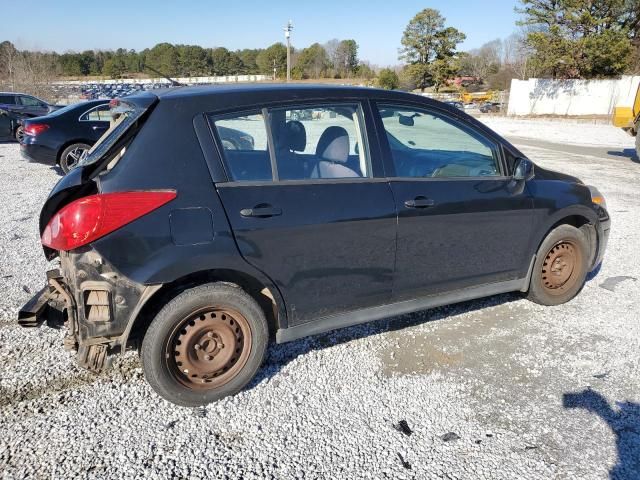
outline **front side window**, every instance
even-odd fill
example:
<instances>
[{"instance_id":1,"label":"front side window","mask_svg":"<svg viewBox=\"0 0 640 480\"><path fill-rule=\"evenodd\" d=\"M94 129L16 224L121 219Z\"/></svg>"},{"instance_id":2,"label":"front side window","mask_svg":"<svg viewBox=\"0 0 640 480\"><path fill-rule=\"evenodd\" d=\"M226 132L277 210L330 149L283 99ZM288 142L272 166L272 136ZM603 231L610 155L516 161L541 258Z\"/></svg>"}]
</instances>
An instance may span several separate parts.
<instances>
[{"instance_id":1,"label":"front side window","mask_svg":"<svg viewBox=\"0 0 640 480\"><path fill-rule=\"evenodd\" d=\"M249 114L245 113L213 118L213 123L223 151L226 170L231 181L267 181L273 179L270 156L268 149L266 126L263 115L258 112Z\"/></svg>"},{"instance_id":2,"label":"front side window","mask_svg":"<svg viewBox=\"0 0 640 480\"><path fill-rule=\"evenodd\" d=\"M416 178L433 177L479 177L500 175L497 145L490 141L471 129L445 116L429 111L397 106L379 106L379 111L386 133L397 177L412 177Z\"/></svg>"},{"instance_id":3,"label":"front side window","mask_svg":"<svg viewBox=\"0 0 640 480\"><path fill-rule=\"evenodd\" d=\"M96 107L83 114L80 118L81 121L100 121L109 122L111 119L110 107L109 104L105 104Z\"/></svg>"},{"instance_id":4,"label":"front side window","mask_svg":"<svg viewBox=\"0 0 640 480\"><path fill-rule=\"evenodd\" d=\"M269 109L269 119L274 145L274 149L279 180L358 178L371 176L371 168L365 141L363 116L359 104L339 104Z\"/></svg>"},{"instance_id":5,"label":"front side window","mask_svg":"<svg viewBox=\"0 0 640 480\"><path fill-rule=\"evenodd\" d=\"M43 106L42 102L37 99L33 97L21 96L20 98L19 96L22 105L27 106L37 106L35 107Z\"/></svg>"}]
</instances>

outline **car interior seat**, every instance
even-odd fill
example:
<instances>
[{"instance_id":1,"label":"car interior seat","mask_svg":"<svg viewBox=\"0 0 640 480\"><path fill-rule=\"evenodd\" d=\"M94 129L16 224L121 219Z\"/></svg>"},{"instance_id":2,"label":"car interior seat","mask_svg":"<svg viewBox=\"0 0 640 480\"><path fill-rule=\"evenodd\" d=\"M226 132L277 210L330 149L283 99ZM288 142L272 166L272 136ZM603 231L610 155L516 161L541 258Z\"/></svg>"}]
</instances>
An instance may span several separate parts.
<instances>
[{"instance_id":1,"label":"car interior seat","mask_svg":"<svg viewBox=\"0 0 640 480\"><path fill-rule=\"evenodd\" d=\"M317 163L311 173L311 178L340 178L361 177L358 173L345 165L349 159L349 139L348 132L343 127L335 126L330 126L322 134L317 144L316 151Z\"/></svg>"}]
</instances>

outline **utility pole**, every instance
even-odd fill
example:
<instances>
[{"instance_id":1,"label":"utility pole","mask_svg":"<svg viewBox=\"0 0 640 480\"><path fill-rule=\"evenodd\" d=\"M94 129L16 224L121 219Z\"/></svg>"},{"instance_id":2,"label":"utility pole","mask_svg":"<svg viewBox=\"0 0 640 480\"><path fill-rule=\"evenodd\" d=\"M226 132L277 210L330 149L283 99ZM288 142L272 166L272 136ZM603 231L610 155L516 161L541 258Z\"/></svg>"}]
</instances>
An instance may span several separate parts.
<instances>
[{"instance_id":1,"label":"utility pole","mask_svg":"<svg viewBox=\"0 0 640 480\"><path fill-rule=\"evenodd\" d=\"M273 59L273 81L275 81L277 77L277 72L276 59Z\"/></svg>"},{"instance_id":2,"label":"utility pole","mask_svg":"<svg viewBox=\"0 0 640 480\"><path fill-rule=\"evenodd\" d=\"M287 43L287 70L286 77L288 83L291 79L291 57L290 38L291 32L293 29L293 25L290 19L288 23L284 28L285 36Z\"/></svg>"}]
</instances>

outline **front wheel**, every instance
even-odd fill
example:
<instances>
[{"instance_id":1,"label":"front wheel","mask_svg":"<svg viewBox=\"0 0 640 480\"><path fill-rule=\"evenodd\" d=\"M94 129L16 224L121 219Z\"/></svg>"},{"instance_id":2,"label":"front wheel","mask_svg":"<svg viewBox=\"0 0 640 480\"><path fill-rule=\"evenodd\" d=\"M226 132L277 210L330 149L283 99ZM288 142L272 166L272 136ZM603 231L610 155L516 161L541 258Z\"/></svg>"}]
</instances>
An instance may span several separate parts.
<instances>
[{"instance_id":1,"label":"front wheel","mask_svg":"<svg viewBox=\"0 0 640 480\"><path fill-rule=\"evenodd\" d=\"M268 340L268 328L264 313L256 301L240 288L226 284L210 283L186 290L165 305L152 322L143 339L141 354L145 377L154 390L165 399L177 405L192 407L204 405L240 391L255 375L263 360Z\"/></svg>"},{"instance_id":2,"label":"front wheel","mask_svg":"<svg viewBox=\"0 0 640 480\"><path fill-rule=\"evenodd\" d=\"M568 302L576 296L584 286L588 272L589 246L586 238L582 231L570 225L560 225L548 234L538 250L527 298L538 304L553 306Z\"/></svg>"}]
</instances>

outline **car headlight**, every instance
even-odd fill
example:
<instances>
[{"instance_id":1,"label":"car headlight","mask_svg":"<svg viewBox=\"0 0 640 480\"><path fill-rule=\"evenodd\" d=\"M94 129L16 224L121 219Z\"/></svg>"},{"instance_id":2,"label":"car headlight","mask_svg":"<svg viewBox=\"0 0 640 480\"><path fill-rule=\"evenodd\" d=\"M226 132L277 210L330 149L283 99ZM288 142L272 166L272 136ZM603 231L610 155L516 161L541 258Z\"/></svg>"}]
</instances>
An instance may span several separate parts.
<instances>
[{"instance_id":1,"label":"car headlight","mask_svg":"<svg viewBox=\"0 0 640 480\"><path fill-rule=\"evenodd\" d=\"M599 190L596 187L592 186L588 186L589 189L591 194L591 199L593 203L600 206L605 209L607 208L606 200Z\"/></svg>"}]
</instances>

